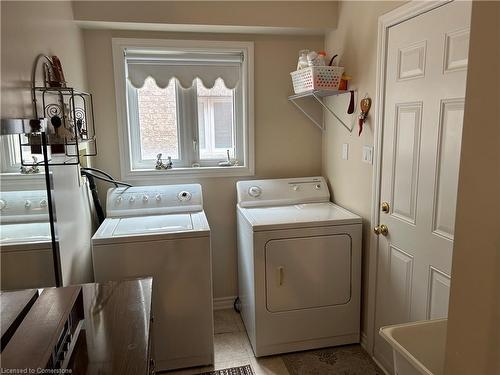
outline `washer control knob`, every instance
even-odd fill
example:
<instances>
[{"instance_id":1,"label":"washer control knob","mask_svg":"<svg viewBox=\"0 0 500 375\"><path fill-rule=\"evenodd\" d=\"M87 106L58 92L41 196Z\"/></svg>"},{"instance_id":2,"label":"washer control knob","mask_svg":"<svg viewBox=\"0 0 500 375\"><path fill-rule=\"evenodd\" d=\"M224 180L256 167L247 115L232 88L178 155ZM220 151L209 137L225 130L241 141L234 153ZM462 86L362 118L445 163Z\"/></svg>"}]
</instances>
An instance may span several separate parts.
<instances>
[{"instance_id":1,"label":"washer control knob","mask_svg":"<svg viewBox=\"0 0 500 375\"><path fill-rule=\"evenodd\" d=\"M39 204L40 204L41 209L42 208L46 208L48 205L48 203L46 199L42 199Z\"/></svg>"},{"instance_id":2,"label":"washer control knob","mask_svg":"<svg viewBox=\"0 0 500 375\"><path fill-rule=\"evenodd\" d=\"M25 208L30 208L32 204L30 200L25 200L25 205L24 203Z\"/></svg>"},{"instance_id":3,"label":"washer control knob","mask_svg":"<svg viewBox=\"0 0 500 375\"><path fill-rule=\"evenodd\" d=\"M260 196L262 193L262 189L260 187L256 186L251 186L248 190L248 194L252 197L256 198Z\"/></svg>"},{"instance_id":4,"label":"washer control knob","mask_svg":"<svg viewBox=\"0 0 500 375\"><path fill-rule=\"evenodd\" d=\"M321 184L317 184L313 187L317 190L320 190L321 188Z\"/></svg>"},{"instance_id":5,"label":"washer control knob","mask_svg":"<svg viewBox=\"0 0 500 375\"><path fill-rule=\"evenodd\" d=\"M297 185L293 185L292 188L294 191L298 191L299 190L299 186Z\"/></svg>"},{"instance_id":6,"label":"washer control knob","mask_svg":"<svg viewBox=\"0 0 500 375\"><path fill-rule=\"evenodd\" d=\"M160 194L156 194L155 198L157 202L161 201L161 195Z\"/></svg>"},{"instance_id":7,"label":"washer control knob","mask_svg":"<svg viewBox=\"0 0 500 375\"><path fill-rule=\"evenodd\" d=\"M132 196L129 198L129 202L131 203L135 202L135 198L136 197Z\"/></svg>"},{"instance_id":8,"label":"washer control knob","mask_svg":"<svg viewBox=\"0 0 500 375\"><path fill-rule=\"evenodd\" d=\"M145 193L142 198L142 200L144 203L148 202L149 198Z\"/></svg>"},{"instance_id":9,"label":"washer control knob","mask_svg":"<svg viewBox=\"0 0 500 375\"><path fill-rule=\"evenodd\" d=\"M186 191L181 191L178 195L178 199L181 201L189 201L191 199L192 195L190 192Z\"/></svg>"},{"instance_id":10,"label":"washer control knob","mask_svg":"<svg viewBox=\"0 0 500 375\"><path fill-rule=\"evenodd\" d=\"M3 200L0 200L0 210L4 210L2 209L6 208L7 204L7 202Z\"/></svg>"},{"instance_id":11,"label":"washer control knob","mask_svg":"<svg viewBox=\"0 0 500 375\"><path fill-rule=\"evenodd\" d=\"M119 204L117 205L121 204L121 203L123 199L120 195L116 200L116 204Z\"/></svg>"}]
</instances>

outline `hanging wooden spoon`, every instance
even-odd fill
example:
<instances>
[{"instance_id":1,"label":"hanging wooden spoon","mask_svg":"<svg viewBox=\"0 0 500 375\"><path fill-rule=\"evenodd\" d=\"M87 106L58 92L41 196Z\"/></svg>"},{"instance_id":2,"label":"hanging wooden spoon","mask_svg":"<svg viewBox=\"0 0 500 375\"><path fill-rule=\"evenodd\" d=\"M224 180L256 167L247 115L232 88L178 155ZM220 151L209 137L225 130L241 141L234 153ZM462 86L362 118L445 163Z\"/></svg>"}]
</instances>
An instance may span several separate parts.
<instances>
[{"instance_id":1,"label":"hanging wooden spoon","mask_svg":"<svg viewBox=\"0 0 500 375\"><path fill-rule=\"evenodd\" d=\"M362 132L364 123L368 115L368 113L371 107L371 100L372 99L367 96L360 101L360 106L361 112L359 116L359 122L358 120L359 128L358 136L360 136Z\"/></svg>"},{"instance_id":2,"label":"hanging wooden spoon","mask_svg":"<svg viewBox=\"0 0 500 375\"><path fill-rule=\"evenodd\" d=\"M354 91L351 90L350 93L350 99L349 106L347 112L349 114L355 113L354 112L354 104L355 106L354 99Z\"/></svg>"}]
</instances>

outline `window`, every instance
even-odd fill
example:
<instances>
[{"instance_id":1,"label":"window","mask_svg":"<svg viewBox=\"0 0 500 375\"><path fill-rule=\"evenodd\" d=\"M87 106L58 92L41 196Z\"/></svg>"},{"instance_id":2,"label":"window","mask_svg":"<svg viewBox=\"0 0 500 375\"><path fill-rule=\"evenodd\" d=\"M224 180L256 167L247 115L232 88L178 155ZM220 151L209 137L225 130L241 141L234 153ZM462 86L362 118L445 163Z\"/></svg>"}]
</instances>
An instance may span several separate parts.
<instances>
[{"instance_id":1,"label":"window","mask_svg":"<svg viewBox=\"0 0 500 375\"><path fill-rule=\"evenodd\" d=\"M11 134L13 135L4 135L0 136L0 177L2 189L6 190L23 190L46 189L43 162L43 155L29 152L29 147L25 147L22 155L26 163L40 162L39 169L39 173L22 174L20 171L21 165L21 160L20 143L28 143L26 135Z\"/></svg>"},{"instance_id":2,"label":"window","mask_svg":"<svg viewBox=\"0 0 500 375\"><path fill-rule=\"evenodd\" d=\"M144 86L137 90L136 98L137 102L137 126L139 127L140 149L140 159L144 161L156 159L156 155L160 153L171 156L174 159L179 159L179 140L177 114L176 82L172 79L166 88L162 89L157 86L153 78L149 77L145 80Z\"/></svg>"},{"instance_id":3,"label":"window","mask_svg":"<svg viewBox=\"0 0 500 375\"><path fill-rule=\"evenodd\" d=\"M253 173L253 118L251 109L253 105L253 44L245 42L218 42L168 41L113 39L118 114L121 138L120 149L122 164L122 178L132 179L147 176L162 176L155 169L157 155L161 154L164 161L170 156L174 168L166 173L172 174L208 176L219 175L228 176L249 175Z\"/></svg>"},{"instance_id":4,"label":"window","mask_svg":"<svg viewBox=\"0 0 500 375\"><path fill-rule=\"evenodd\" d=\"M209 160L225 158L229 152L229 158L235 158L235 126L236 122L234 116L234 91L226 88L222 80L218 79L213 88L209 89L205 88L201 80L197 79L198 130L198 137L200 141L200 160Z\"/></svg>"},{"instance_id":5,"label":"window","mask_svg":"<svg viewBox=\"0 0 500 375\"><path fill-rule=\"evenodd\" d=\"M0 173L16 173L20 171L21 163L21 159L19 141L19 135L4 135L0 137Z\"/></svg>"}]
</instances>

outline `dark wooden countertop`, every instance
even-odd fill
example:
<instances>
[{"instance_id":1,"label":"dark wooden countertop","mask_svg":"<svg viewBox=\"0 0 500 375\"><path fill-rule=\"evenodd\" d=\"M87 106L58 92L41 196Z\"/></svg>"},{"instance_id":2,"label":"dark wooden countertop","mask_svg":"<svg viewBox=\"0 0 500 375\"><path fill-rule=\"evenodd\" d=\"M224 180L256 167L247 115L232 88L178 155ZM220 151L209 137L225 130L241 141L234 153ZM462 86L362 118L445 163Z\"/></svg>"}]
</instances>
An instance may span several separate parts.
<instances>
[{"instance_id":1,"label":"dark wooden countertop","mask_svg":"<svg viewBox=\"0 0 500 375\"><path fill-rule=\"evenodd\" d=\"M89 375L94 374L105 375L109 374L134 375L148 374L150 370L150 339L152 284L152 278L139 279L101 283L83 284L82 289L85 321L84 326L79 336L68 366L72 371L72 375Z\"/></svg>"},{"instance_id":2,"label":"dark wooden countertop","mask_svg":"<svg viewBox=\"0 0 500 375\"><path fill-rule=\"evenodd\" d=\"M38 296L38 290L34 289L29 289L20 291L0 292L0 317L1 339L1 350L3 350L6 345L21 322L35 301Z\"/></svg>"},{"instance_id":3,"label":"dark wooden countertop","mask_svg":"<svg viewBox=\"0 0 500 375\"><path fill-rule=\"evenodd\" d=\"M82 285L85 315L85 329L79 337L72 360L69 367L73 369L73 374L97 374L101 375L112 374L147 374L150 363L149 342L151 316L152 278L125 281L89 284Z\"/></svg>"}]
</instances>

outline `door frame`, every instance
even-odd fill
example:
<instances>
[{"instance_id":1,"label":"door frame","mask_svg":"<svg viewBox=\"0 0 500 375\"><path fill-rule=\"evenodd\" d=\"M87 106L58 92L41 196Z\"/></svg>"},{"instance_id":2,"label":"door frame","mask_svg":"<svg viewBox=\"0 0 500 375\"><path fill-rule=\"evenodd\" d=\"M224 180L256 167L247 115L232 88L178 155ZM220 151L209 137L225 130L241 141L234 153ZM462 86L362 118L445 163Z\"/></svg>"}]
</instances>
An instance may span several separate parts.
<instances>
[{"instance_id":1,"label":"door frame","mask_svg":"<svg viewBox=\"0 0 500 375\"><path fill-rule=\"evenodd\" d=\"M372 226L379 225L379 216L381 181L383 126L386 70L387 56L387 45L389 28L420 15L452 2L453 0L428 1L413 0L383 15L378 18L377 62L376 79L376 91L374 103L374 116L375 120L374 127L374 146L375 150L373 163L374 167L372 180L371 221ZM374 343L377 333L375 323L377 283L378 259L379 246L378 239L380 238L371 231L369 250L369 265L368 294L367 309L368 319L366 332L367 336L364 345L366 350L373 356Z\"/></svg>"}]
</instances>

